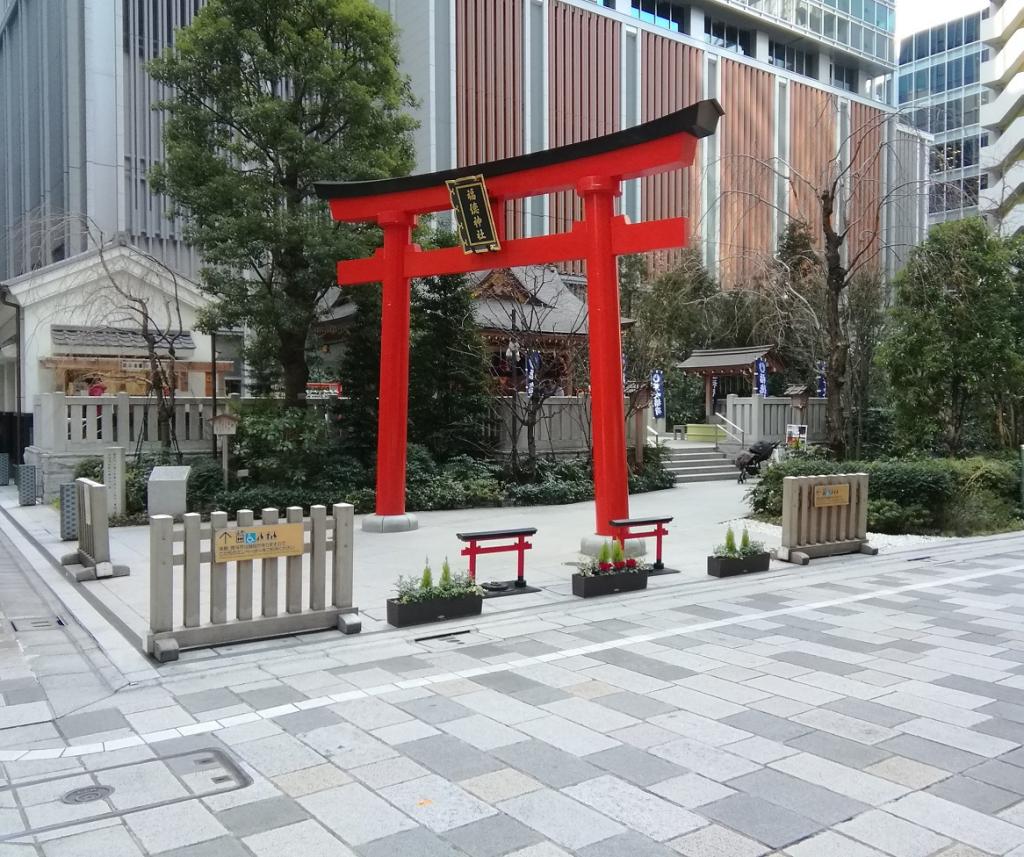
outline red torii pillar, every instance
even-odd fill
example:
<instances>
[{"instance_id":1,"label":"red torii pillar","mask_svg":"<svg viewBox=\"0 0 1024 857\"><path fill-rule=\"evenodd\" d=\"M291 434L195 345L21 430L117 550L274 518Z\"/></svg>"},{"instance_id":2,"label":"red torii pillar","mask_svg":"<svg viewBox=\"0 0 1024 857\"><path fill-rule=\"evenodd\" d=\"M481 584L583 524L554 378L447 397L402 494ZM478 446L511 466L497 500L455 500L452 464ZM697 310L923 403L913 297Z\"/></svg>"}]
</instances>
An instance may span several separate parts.
<instances>
[{"instance_id":1,"label":"red torii pillar","mask_svg":"<svg viewBox=\"0 0 1024 857\"><path fill-rule=\"evenodd\" d=\"M714 133L723 110L711 99L638 126L578 144L455 170L378 181L317 184L318 195L328 200L333 218L347 222L376 222L383 230L383 245L371 258L338 263L338 283L345 286L379 281L382 285L382 309L376 513L363 520L364 530L395 532L416 529L416 518L405 511L410 295L411 278L581 259L586 259L591 377L596 534L613 536L610 519L629 517L617 255L686 246L687 238L685 217L633 224L614 214L614 199L620 194L622 181L692 165L698 139ZM446 181L472 175L483 175L501 243L499 251L467 254L460 247L424 251L410 239L418 215L452 209ZM570 233L506 240L504 233L505 201L568 190L574 190L583 200L584 220L575 222Z\"/></svg>"}]
</instances>

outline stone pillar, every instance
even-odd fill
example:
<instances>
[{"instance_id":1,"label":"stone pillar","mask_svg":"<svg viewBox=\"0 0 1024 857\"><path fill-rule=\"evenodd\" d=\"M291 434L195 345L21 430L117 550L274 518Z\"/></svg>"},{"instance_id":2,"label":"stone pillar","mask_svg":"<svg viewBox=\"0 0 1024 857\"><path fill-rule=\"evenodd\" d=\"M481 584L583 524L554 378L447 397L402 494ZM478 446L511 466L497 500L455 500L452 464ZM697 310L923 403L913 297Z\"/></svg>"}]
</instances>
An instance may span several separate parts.
<instances>
[{"instance_id":1,"label":"stone pillar","mask_svg":"<svg viewBox=\"0 0 1024 857\"><path fill-rule=\"evenodd\" d=\"M109 447L104 451L103 462L103 482L107 486L108 508L108 514L112 516L122 516L127 513L126 494L126 463L125 449L121 447Z\"/></svg>"}]
</instances>

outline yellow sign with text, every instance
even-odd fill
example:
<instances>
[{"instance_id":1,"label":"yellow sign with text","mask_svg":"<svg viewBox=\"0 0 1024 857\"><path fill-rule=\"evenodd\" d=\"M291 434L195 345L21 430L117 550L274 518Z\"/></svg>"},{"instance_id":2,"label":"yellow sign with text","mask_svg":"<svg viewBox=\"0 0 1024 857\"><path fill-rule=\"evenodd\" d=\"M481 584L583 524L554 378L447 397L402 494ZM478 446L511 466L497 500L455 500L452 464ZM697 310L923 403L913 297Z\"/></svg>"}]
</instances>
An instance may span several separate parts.
<instances>
[{"instance_id":1,"label":"yellow sign with text","mask_svg":"<svg viewBox=\"0 0 1024 857\"><path fill-rule=\"evenodd\" d=\"M850 503L850 483L843 483L832 485L823 485L815 486L814 493L814 506L817 508L839 506L848 506Z\"/></svg>"},{"instance_id":2,"label":"yellow sign with text","mask_svg":"<svg viewBox=\"0 0 1024 857\"><path fill-rule=\"evenodd\" d=\"M304 551L304 528L302 523L286 523L216 530L213 535L214 562L244 561L248 560L290 556L301 556Z\"/></svg>"}]
</instances>

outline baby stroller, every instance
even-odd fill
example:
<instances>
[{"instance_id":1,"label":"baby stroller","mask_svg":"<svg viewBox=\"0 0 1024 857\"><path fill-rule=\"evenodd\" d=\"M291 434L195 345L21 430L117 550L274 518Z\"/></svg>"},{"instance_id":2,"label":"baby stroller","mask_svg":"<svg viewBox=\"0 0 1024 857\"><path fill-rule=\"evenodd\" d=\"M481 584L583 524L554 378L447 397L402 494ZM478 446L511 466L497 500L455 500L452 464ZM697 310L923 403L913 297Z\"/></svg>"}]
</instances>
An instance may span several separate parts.
<instances>
[{"instance_id":1,"label":"baby stroller","mask_svg":"<svg viewBox=\"0 0 1024 857\"><path fill-rule=\"evenodd\" d=\"M735 458L734 463L739 472L737 484L744 484L748 476L759 476L761 463L768 460L778 445L778 441L773 443L762 440L756 442L746 451L739 453Z\"/></svg>"}]
</instances>

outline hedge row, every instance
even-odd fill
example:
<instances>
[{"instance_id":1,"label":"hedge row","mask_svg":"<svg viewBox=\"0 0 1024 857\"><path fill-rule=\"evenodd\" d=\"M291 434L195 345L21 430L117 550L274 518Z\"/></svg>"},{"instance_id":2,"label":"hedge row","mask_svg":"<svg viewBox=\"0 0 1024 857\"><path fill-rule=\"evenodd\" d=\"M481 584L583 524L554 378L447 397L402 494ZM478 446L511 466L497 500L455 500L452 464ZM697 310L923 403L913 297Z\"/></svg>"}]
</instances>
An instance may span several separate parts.
<instances>
[{"instance_id":1,"label":"hedge row","mask_svg":"<svg viewBox=\"0 0 1024 857\"><path fill-rule=\"evenodd\" d=\"M869 474L869 530L882 533L945 534L963 536L1021 528L1020 487L1020 469L1014 461L979 458L834 462L818 458L793 458L763 470L761 479L747 494L753 511L758 516L775 519L782 516L783 479L788 476L822 475L863 472Z\"/></svg>"}]
</instances>

